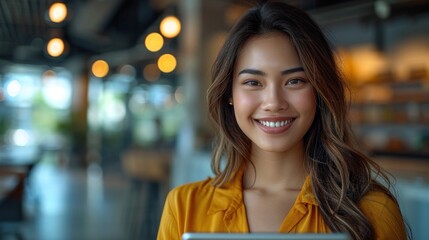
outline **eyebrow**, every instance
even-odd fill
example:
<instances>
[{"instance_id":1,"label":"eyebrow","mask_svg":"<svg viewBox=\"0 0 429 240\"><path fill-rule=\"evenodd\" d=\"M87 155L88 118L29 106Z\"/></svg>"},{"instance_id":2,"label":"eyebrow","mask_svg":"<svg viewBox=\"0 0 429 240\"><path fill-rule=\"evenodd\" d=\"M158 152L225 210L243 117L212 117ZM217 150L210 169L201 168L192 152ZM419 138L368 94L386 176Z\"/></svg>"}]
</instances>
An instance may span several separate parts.
<instances>
[{"instance_id":1,"label":"eyebrow","mask_svg":"<svg viewBox=\"0 0 429 240\"><path fill-rule=\"evenodd\" d=\"M238 75L243 74L248 74L264 76L266 75L266 73L262 71L254 69L242 69L238 74ZM303 67L297 67L293 68L285 70L284 70L280 73L283 75L293 74L292 73L304 71Z\"/></svg>"}]
</instances>

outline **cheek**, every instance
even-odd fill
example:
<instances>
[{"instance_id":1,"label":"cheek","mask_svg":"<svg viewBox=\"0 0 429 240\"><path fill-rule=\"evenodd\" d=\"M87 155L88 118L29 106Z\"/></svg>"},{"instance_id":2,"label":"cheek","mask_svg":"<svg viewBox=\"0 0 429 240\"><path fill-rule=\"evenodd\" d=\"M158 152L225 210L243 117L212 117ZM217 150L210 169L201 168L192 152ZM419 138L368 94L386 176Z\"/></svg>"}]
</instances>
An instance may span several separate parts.
<instances>
[{"instance_id":1,"label":"cheek","mask_svg":"<svg viewBox=\"0 0 429 240\"><path fill-rule=\"evenodd\" d=\"M244 94L239 92L235 92L233 96L233 105L236 118L237 119L243 119L247 118L252 115L252 112L257 108L258 102L258 97L251 94Z\"/></svg>"},{"instance_id":2,"label":"cheek","mask_svg":"<svg viewBox=\"0 0 429 240\"><path fill-rule=\"evenodd\" d=\"M317 105L315 93L312 89L295 96L294 97L294 98L290 100L293 101L295 108L296 109L301 111L301 114L304 114L311 118L311 122L312 121L316 112Z\"/></svg>"}]
</instances>

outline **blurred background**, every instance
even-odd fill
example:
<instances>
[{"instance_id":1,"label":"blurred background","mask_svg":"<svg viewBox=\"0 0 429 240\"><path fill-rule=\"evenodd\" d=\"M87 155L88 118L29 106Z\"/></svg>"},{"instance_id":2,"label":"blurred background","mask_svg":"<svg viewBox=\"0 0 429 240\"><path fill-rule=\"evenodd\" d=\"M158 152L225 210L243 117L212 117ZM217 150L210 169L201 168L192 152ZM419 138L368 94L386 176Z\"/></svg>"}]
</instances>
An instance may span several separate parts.
<instances>
[{"instance_id":1,"label":"blurred background","mask_svg":"<svg viewBox=\"0 0 429 240\"><path fill-rule=\"evenodd\" d=\"M0 239L155 239L164 199L170 188L187 182L204 179L211 175L210 164L212 139L215 133L209 124L204 96L210 81L210 67L230 27L255 1L229 0L0 0ZM429 219L429 0L415 0L342 1L336 0L284 0L307 11L321 26L332 43L344 74L352 89L350 118L364 150L397 179L396 188L401 207L416 239L428 239L429 229L424 226Z\"/></svg>"}]
</instances>

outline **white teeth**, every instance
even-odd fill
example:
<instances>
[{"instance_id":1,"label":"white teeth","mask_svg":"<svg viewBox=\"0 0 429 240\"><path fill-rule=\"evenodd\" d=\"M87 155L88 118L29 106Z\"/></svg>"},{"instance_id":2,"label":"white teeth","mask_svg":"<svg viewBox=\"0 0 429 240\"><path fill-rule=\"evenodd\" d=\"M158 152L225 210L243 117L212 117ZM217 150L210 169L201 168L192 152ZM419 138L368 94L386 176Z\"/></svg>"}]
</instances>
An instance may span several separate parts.
<instances>
[{"instance_id":1,"label":"white teeth","mask_svg":"<svg viewBox=\"0 0 429 240\"><path fill-rule=\"evenodd\" d=\"M290 123L293 120L289 120L285 121L279 121L275 122L265 121L259 121L262 125L273 128L282 127Z\"/></svg>"}]
</instances>

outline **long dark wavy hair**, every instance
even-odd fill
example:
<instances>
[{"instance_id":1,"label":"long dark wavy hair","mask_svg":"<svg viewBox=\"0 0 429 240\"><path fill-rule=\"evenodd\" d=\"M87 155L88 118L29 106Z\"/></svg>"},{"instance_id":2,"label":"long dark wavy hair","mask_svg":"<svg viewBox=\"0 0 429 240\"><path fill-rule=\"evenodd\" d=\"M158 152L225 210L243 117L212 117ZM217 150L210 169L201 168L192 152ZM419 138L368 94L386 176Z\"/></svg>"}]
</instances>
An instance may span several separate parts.
<instances>
[{"instance_id":1,"label":"long dark wavy hair","mask_svg":"<svg viewBox=\"0 0 429 240\"><path fill-rule=\"evenodd\" d=\"M333 232L347 232L355 239L375 239L374 229L362 211L358 207L359 200L369 191L374 190L381 191L396 200L389 190L390 182L388 177L375 162L359 151L353 136L350 124L347 119L349 104L347 100L347 88L339 70L331 47L318 25L304 11L289 5L277 2L265 2L249 10L236 24L230 32L212 68L212 83L208 90L207 100L210 116L219 131L212 159L212 168L215 174L214 185L221 186L230 180L242 165L249 162L251 147L251 142L240 129L236 121L233 109L227 105L232 95L232 86L233 72L236 60L241 48L247 40L255 36L273 32L285 33L291 40L299 56L308 79L316 91L317 97L317 112L312 125L304 137L306 155L305 164L310 174L312 187L325 221ZM225 164L221 163L226 158Z\"/></svg>"}]
</instances>

